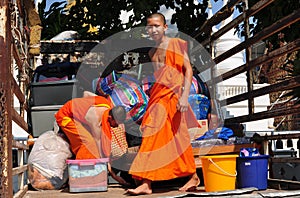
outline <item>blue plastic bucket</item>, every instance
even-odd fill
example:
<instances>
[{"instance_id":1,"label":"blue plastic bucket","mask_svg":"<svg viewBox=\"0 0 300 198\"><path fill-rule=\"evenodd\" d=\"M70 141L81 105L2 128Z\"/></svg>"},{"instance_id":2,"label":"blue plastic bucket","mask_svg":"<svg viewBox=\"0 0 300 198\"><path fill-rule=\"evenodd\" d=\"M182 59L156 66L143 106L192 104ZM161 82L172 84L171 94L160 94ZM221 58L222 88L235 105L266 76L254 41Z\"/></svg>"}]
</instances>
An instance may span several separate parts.
<instances>
[{"instance_id":1,"label":"blue plastic bucket","mask_svg":"<svg viewBox=\"0 0 300 198\"><path fill-rule=\"evenodd\" d=\"M237 187L240 188L255 187L259 189L260 190L264 190L267 188L268 170L268 161L269 155L261 155L259 156L239 157L237 159Z\"/></svg>"}]
</instances>

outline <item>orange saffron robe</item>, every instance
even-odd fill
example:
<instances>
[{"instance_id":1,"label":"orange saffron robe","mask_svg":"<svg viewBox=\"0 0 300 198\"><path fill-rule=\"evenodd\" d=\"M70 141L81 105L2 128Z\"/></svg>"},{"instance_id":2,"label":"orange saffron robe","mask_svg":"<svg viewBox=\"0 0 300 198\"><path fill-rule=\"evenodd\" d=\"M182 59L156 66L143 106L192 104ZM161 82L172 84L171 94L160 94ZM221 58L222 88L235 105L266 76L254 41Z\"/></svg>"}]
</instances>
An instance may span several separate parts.
<instances>
[{"instance_id":1,"label":"orange saffron robe","mask_svg":"<svg viewBox=\"0 0 300 198\"><path fill-rule=\"evenodd\" d=\"M64 104L55 115L56 121L61 128L69 139L72 152L76 155L76 159L93 159L102 157L97 145L100 144L100 140L96 140L94 138L89 131L90 130L87 121L85 120L85 116L90 107L94 106L105 107L108 109L104 111L102 118L102 133L102 137L104 137L101 141L102 145L107 145L102 142L104 141L111 140L110 127L108 121L109 110L111 109L111 105L110 101L103 97L99 96L93 96L89 97L81 98L76 98L71 100ZM110 152L110 146L105 147L101 146L102 150L101 152L106 156L109 156Z\"/></svg>"},{"instance_id":2,"label":"orange saffron robe","mask_svg":"<svg viewBox=\"0 0 300 198\"><path fill-rule=\"evenodd\" d=\"M179 38L170 39L166 53L165 65L153 74L157 80L151 90L148 106L142 122L141 127L143 138L139 151L130 168L129 172L135 179L148 179L152 181L167 180L179 177L188 176L196 172L196 168L188 131L189 127L200 127L192 111L190 106L187 112L181 113L176 108L184 81L184 73L183 69L184 53L187 49L187 43Z\"/></svg>"}]
</instances>

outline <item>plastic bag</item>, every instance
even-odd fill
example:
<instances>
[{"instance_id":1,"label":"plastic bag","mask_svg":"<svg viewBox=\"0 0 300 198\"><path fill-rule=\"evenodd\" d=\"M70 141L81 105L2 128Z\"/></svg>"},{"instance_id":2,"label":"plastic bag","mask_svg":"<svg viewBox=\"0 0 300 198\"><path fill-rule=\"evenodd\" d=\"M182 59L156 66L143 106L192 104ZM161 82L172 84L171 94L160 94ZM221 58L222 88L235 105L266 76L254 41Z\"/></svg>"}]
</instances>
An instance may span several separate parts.
<instances>
[{"instance_id":1,"label":"plastic bag","mask_svg":"<svg viewBox=\"0 0 300 198\"><path fill-rule=\"evenodd\" d=\"M66 182L68 178L67 169L66 159L70 158L72 154L71 153L68 143L52 131L47 131L40 136L36 141L29 155L28 161L29 167L29 179L31 184L35 189L40 190L45 190L60 189L65 182Z\"/></svg>"}]
</instances>

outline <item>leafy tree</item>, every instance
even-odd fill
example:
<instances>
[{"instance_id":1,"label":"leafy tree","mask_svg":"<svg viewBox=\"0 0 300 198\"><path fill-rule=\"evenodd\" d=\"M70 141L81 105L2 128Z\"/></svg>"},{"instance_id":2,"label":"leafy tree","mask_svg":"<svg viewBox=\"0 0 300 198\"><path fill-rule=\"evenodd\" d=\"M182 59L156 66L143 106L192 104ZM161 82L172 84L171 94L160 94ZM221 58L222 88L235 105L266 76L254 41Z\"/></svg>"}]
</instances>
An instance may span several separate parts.
<instances>
[{"instance_id":1,"label":"leafy tree","mask_svg":"<svg viewBox=\"0 0 300 198\"><path fill-rule=\"evenodd\" d=\"M108 1L76 0L76 4L69 9L69 19L68 28L81 32L82 39L97 39L102 40L118 32L132 28L146 25L146 18L150 13L157 12L163 4L167 9L172 8L177 12L172 17L171 24L176 23L179 30L180 31L190 35L192 33L204 23L207 18L207 14L205 11L208 5L208 0L202 0L200 4L195 5L193 0L188 0L184 1L180 0L158 0L154 1L144 0L114 0ZM121 11L131 11L134 13L129 18L128 23L122 24L120 17ZM99 28L99 32L91 33L86 30L82 30L83 24L90 24Z\"/></svg>"},{"instance_id":2,"label":"leafy tree","mask_svg":"<svg viewBox=\"0 0 300 198\"><path fill-rule=\"evenodd\" d=\"M46 40L48 40L55 36L63 31L67 30L67 24L69 20L67 15L66 14L65 10L66 2L55 2L50 6L49 10L46 11L46 0L42 0L42 2L38 4L39 15L41 20L42 26L43 27L42 32L41 39Z\"/></svg>"},{"instance_id":3,"label":"leafy tree","mask_svg":"<svg viewBox=\"0 0 300 198\"><path fill-rule=\"evenodd\" d=\"M252 34L255 34L259 32L265 28L271 25L280 19L290 14L300 8L300 6L299 1L291 0L276 0L268 6L261 11L255 14L254 17L253 23L251 25L250 30ZM297 22L281 31L285 36L287 42L292 41L299 37L300 33L299 22ZM277 35L274 35L266 40L270 41L274 46L274 48L278 48L279 46L278 39ZM251 7L258 2L256 1L258 0L249 0L249 7ZM238 29L239 33L244 34L243 31L243 24L238 27ZM243 9L243 2L236 7L238 8L241 13Z\"/></svg>"}]
</instances>

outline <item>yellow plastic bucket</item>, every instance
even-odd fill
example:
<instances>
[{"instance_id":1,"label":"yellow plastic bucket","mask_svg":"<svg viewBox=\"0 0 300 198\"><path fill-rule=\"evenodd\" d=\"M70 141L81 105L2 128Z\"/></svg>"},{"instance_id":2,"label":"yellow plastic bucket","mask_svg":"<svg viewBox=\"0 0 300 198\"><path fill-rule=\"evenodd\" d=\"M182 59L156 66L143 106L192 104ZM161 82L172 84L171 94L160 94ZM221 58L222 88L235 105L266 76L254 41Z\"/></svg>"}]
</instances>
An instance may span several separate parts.
<instances>
[{"instance_id":1,"label":"yellow plastic bucket","mask_svg":"<svg viewBox=\"0 0 300 198\"><path fill-rule=\"evenodd\" d=\"M205 156L201 157L203 173L205 189L206 192L224 191L229 190L233 190L235 189L236 177L237 174L236 169L236 159L239 155L216 155L214 156Z\"/></svg>"}]
</instances>

